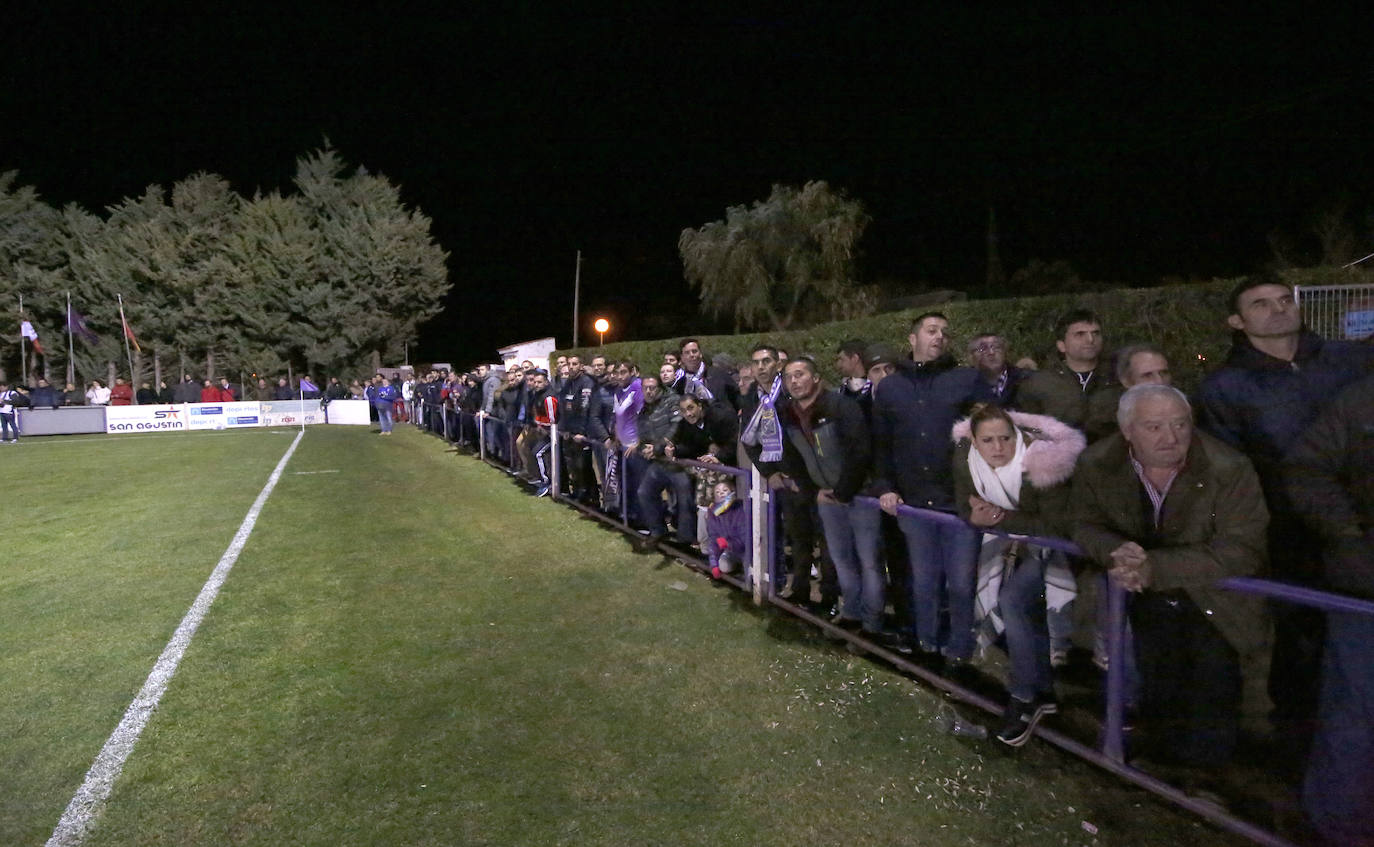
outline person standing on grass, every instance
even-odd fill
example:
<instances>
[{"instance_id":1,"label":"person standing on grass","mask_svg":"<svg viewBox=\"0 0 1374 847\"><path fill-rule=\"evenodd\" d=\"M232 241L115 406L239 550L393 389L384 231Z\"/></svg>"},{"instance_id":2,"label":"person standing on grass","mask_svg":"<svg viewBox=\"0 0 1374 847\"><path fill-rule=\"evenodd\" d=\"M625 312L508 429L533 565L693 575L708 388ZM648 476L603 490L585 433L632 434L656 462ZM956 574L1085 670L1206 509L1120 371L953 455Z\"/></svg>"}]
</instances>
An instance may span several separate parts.
<instances>
[{"instance_id":1,"label":"person standing on grass","mask_svg":"<svg viewBox=\"0 0 1374 847\"><path fill-rule=\"evenodd\" d=\"M860 629L874 636L882 635L885 602L884 577L878 558L881 518L878 509L855 505L852 501L869 477L871 465L871 442L868 426L860 404L837 391L825 392L813 360L800 356L786 364L783 375L790 401L781 411L784 436L783 471L789 486L817 509L826 544L842 596L842 605L829 622L847 629Z\"/></svg>"},{"instance_id":2,"label":"person standing on grass","mask_svg":"<svg viewBox=\"0 0 1374 847\"><path fill-rule=\"evenodd\" d=\"M1006 411L993 404L977 405L969 418L956 423L951 435L957 445L954 461L956 502L960 516L978 528L993 528L1023 536L1064 537L1071 531L1069 485L1077 458L1087 444L1083 433L1050 417ZM1010 746L1024 745L1043 716L1059 711L1053 685L1052 652L1048 614L1051 608L1064 608L1076 594L1075 581L1063 553L990 533L982 536L979 577L979 599L990 627L983 630L991 641L1000 622L1004 628L1010 665L1009 700L996 739Z\"/></svg>"},{"instance_id":3,"label":"person standing on grass","mask_svg":"<svg viewBox=\"0 0 1374 847\"><path fill-rule=\"evenodd\" d=\"M0 443L17 443L19 435L17 420L16 401L19 397L19 392L13 389L5 382L0 382Z\"/></svg>"},{"instance_id":4,"label":"person standing on grass","mask_svg":"<svg viewBox=\"0 0 1374 847\"><path fill-rule=\"evenodd\" d=\"M1269 518L1257 473L1244 455L1215 438L1194 430L1192 411L1185 395L1171 386L1144 383L1126 391L1118 409L1119 432L1094 443L1081 454L1072 484L1073 538L1087 557L1130 593L1128 608L1141 675L1140 709L1151 758L1202 770L1224 767L1234 751L1241 722L1257 729L1269 707L1265 688L1270 638L1262 597L1218 587L1223 578L1261 574L1266 564L1266 528Z\"/></svg>"},{"instance_id":5,"label":"person standing on grass","mask_svg":"<svg viewBox=\"0 0 1374 847\"><path fill-rule=\"evenodd\" d=\"M378 381L367 389L368 398L377 412L380 428L380 435L390 435L393 428L393 413L395 401L398 395L395 387L391 385L390 380L384 377L378 377Z\"/></svg>"},{"instance_id":6,"label":"person standing on grass","mask_svg":"<svg viewBox=\"0 0 1374 847\"><path fill-rule=\"evenodd\" d=\"M1244 453L1255 465L1271 516L1268 532L1271 577L1281 581L1312 585L1320 579L1323 567L1321 539L1295 513L1282 473L1282 458L1302 433L1341 389L1374 371L1374 347L1357 342L1326 340L1305 327L1292 288L1278 276L1262 275L1244 279L1231 289L1227 325L1233 330L1232 345L1224 365L1206 377L1199 393L1198 427ZM1276 621L1270 688L1280 740L1293 742L1295 756L1301 753L1317 710L1324 618L1318 610L1278 601L1271 606Z\"/></svg>"},{"instance_id":7,"label":"person standing on grass","mask_svg":"<svg viewBox=\"0 0 1374 847\"><path fill-rule=\"evenodd\" d=\"M1296 513L1318 534L1324 553L1323 585L1341 593L1374 600L1374 479L1368 471L1374 466L1374 378L1366 378L1343 391L1296 442L1285 460L1283 475ZM1374 665L1369 652L1374 642L1374 617L1351 612L1328 612L1317 727L1305 778L1302 804L1314 823L1332 845L1374 845L1374 710Z\"/></svg>"},{"instance_id":8,"label":"person standing on grass","mask_svg":"<svg viewBox=\"0 0 1374 847\"><path fill-rule=\"evenodd\" d=\"M913 353L895 364L895 372L878 382L873 392L874 487L883 510L895 517L907 543L916 636L921 657L938 665L942 653L951 670L958 670L971 659L975 646L973 623L979 533L968 525L931 521L897 509L901 505L952 513L956 512L952 446L948 438L953 425L974 403L991 399L991 388L972 367L957 367L948 347L948 321L941 313L929 312L914 319L908 339ZM948 599L948 642L941 644L941 584Z\"/></svg>"}]
</instances>

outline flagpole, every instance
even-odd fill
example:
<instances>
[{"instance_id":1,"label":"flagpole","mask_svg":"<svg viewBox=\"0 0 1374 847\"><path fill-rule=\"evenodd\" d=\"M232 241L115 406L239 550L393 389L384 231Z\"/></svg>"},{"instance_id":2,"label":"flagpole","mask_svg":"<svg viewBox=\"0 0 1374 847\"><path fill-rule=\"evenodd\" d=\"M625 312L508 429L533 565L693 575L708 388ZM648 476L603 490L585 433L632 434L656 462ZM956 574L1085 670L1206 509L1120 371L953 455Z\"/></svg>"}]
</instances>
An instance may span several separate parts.
<instances>
[{"instance_id":1,"label":"flagpole","mask_svg":"<svg viewBox=\"0 0 1374 847\"><path fill-rule=\"evenodd\" d=\"M124 311L122 301L122 294L117 294L121 319L121 327L123 331L124 339L124 345L126 348L126 357L129 365L130 383L132 384L136 381L137 375L133 373L133 364L128 335L129 335L127 322L124 315Z\"/></svg>"},{"instance_id":2,"label":"flagpole","mask_svg":"<svg viewBox=\"0 0 1374 847\"><path fill-rule=\"evenodd\" d=\"M69 343L69 356L67 366L67 383L75 384L74 365L74 350L71 320L71 304L70 291L66 292L67 300L66 327Z\"/></svg>"},{"instance_id":3,"label":"flagpole","mask_svg":"<svg viewBox=\"0 0 1374 847\"><path fill-rule=\"evenodd\" d=\"M26 349L26 338L22 330L22 322L24 321L23 300L22 293L18 294L19 310L19 315L21 322L20 342L21 362L21 371L19 383L27 385L28 381Z\"/></svg>"}]
</instances>

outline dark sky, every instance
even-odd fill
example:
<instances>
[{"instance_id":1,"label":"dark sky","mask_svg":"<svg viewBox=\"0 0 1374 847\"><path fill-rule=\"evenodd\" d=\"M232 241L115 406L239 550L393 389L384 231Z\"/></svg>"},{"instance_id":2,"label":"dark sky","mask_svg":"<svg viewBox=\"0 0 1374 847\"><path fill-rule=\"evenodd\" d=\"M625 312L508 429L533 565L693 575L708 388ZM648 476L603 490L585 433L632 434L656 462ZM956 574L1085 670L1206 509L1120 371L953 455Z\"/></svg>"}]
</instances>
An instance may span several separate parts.
<instances>
[{"instance_id":1,"label":"dark sky","mask_svg":"<svg viewBox=\"0 0 1374 847\"><path fill-rule=\"evenodd\" d=\"M330 140L349 161L387 175L433 220L436 239L451 253L448 309L421 331L420 356L462 362L491 357L499 344L550 334L569 343L574 252L582 249L584 324L597 312L613 318L613 336L656 335L652 314L680 315L680 331L703 330L675 250L680 230L722 217L727 206L764 198L772 183L825 179L863 201L875 220L862 241L862 280L964 287L983 280L987 208L997 208L1004 264L1012 271L1033 257L1070 260L1087 278L1147 283L1167 274L1201 277L1246 272L1268 260L1270 231L1300 232L1314 211L1344 198L1361 217L1370 210L1374 175L1374 67L1363 16L1323 17L1310 9L1265 17L1154 11L1050 14L1028 7L927 7L888 17L853 11L711 14L688 3L608 17L545 9L551 4L453 4L431 15L407 4L334 4L319 10L257 12L248 4L169 17L162 4L129 2L86 12L81 4L11 4L0 40L0 170L16 169L52 203L77 202L94 210L204 169L227 176L239 192L288 187L296 157Z\"/></svg>"}]
</instances>

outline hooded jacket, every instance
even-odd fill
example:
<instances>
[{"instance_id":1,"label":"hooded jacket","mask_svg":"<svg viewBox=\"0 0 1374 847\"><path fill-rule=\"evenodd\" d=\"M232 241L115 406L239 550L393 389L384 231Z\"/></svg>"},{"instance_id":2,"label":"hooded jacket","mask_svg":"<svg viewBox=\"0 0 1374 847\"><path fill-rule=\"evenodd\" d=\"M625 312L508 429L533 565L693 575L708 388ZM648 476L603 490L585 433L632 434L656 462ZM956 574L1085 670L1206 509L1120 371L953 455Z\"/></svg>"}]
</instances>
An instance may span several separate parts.
<instances>
[{"instance_id":1,"label":"hooded jacket","mask_svg":"<svg viewBox=\"0 0 1374 847\"><path fill-rule=\"evenodd\" d=\"M1009 415L1028 440L1023 461L1023 483L1017 509L1007 512L996 528L1010 533L1046 537L1068 537L1073 527L1070 512L1070 482L1078 457L1086 447L1086 438L1082 432L1052 417L1009 411ZM956 445L953 463L956 505L961 518L968 520L971 514L969 498L977 493L968 462L969 454L973 448L970 420L966 418L957 422L950 433Z\"/></svg>"}]
</instances>

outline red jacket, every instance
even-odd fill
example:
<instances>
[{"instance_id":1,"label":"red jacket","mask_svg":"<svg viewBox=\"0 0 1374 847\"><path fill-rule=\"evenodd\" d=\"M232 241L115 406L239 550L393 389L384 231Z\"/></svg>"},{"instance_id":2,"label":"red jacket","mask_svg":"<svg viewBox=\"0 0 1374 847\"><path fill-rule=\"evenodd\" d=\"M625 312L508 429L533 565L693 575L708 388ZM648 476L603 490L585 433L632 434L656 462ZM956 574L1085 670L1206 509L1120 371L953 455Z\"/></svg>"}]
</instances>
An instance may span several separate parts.
<instances>
[{"instance_id":1,"label":"red jacket","mask_svg":"<svg viewBox=\"0 0 1374 847\"><path fill-rule=\"evenodd\" d=\"M131 386L127 384L121 385L117 384L111 387L110 401L110 405L117 406L123 406L132 405L133 395L133 391Z\"/></svg>"},{"instance_id":2,"label":"red jacket","mask_svg":"<svg viewBox=\"0 0 1374 847\"><path fill-rule=\"evenodd\" d=\"M200 402L205 403L222 403L220 389L215 386L210 386L201 388L200 397Z\"/></svg>"}]
</instances>

